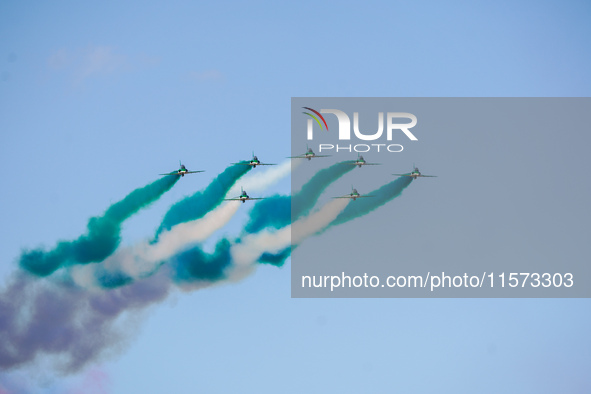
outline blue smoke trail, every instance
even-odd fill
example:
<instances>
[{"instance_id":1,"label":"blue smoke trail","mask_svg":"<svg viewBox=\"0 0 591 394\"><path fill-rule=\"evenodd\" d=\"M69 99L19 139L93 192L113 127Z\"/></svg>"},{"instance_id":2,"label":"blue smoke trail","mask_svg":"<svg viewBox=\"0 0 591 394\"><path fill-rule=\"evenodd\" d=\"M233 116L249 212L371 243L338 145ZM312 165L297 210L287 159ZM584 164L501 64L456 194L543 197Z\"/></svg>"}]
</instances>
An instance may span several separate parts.
<instances>
[{"instance_id":1,"label":"blue smoke trail","mask_svg":"<svg viewBox=\"0 0 591 394\"><path fill-rule=\"evenodd\" d=\"M26 251L21 255L19 263L22 268L31 273L38 276L48 276L66 264L100 262L112 254L120 243L121 223L140 210L155 201L174 186L180 177L176 175L171 175L162 178L144 187L134 190L122 200L110 206L103 216L90 218L87 227L89 232L73 241L60 241L54 249L47 252L41 249Z\"/></svg>"},{"instance_id":2,"label":"blue smoke trail","mask_svg":"<svg viewBox=\"0 0 591 394\"><path fill-rule=\"evenodd\" d=\"M169 230L175 225L200 218L219 205L223 200L230 189L236 181L250 170L252 166L240 165L232 165L227 168L212 181L205 190L197 192L191 196L187 197L173 205L165 215L163 220L156 233L156 239L161 232Z\"/></svg>"},{"instance_id":3,"label":"blue smoke trail","mask_svg":"<svg viewBox=\"0 0 591 394\"><path fill-rule=\"evenodd\" d=\"M249 233L254 233L259 231L266 227L280 228L286 226L292 221L308 213L314 206L320 196L328 186L339 178L355 168L355 166L344 164L352 161L343 161L335 164L316 173L309 181L305 183L300 191L292 196L285 196L275 195L260 202L253 207L250 214L250 219L244 230Z\"/></svg>"}]
</instances>

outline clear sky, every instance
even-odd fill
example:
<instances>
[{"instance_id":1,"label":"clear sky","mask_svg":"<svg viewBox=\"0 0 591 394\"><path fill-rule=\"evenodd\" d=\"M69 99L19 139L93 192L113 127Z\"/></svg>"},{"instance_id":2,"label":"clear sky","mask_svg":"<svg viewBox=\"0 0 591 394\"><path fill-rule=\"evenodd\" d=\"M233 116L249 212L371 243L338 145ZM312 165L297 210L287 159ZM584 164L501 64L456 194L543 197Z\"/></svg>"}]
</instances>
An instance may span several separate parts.
<instances>
[{"instance_id":1,"label":"clear sky","mask_svg":"<svg viewBox=\"0 0 591 394\"><path fill-rule=\"evenodd\" d=\"M0 275L8 281L23 247L53 246L58 239L72 239L85 231L86 221L131 191L154 180L157 173L176 169L179 158L190 168L208 171L184 178L149 209L124 223L124 244L151 236L170 205L206 185L231 162L248 158L253 150L264 160L276 162L290 154L290 98L294 96L443 96L588 96L591 91L590 4L584 1L410 2L178 2L164 6L156 2L34 3L0 2L0 164L3 170L0 198ZM290 264L282 268L263 266L243 281L174 296L150 308L122 329L127 339L117 351L73 376L62 377L42 363L0 374L0 387L17 392L72 392L91 385L96 392L120 393L139 392L388 392L499 393L590 392L591 340L588 300L484 299L453 300L377 299L290 299ZM583 175L572 196L589 196L588 159L573 157ZM565 230L584 240L589 228L573 216ZM587 258L586 248L579 245L568 251L568 258ZM273 191L289 193L289 182L284 180ZM427 216L416 215L413 226L430 223ZM239 233L240 216L225 231ZM476 135L471 143L481 147L488 139ZM418 195L430 192L423 186L412 191ZM589 136L574 136L580 142L589 142ZM435 159L428 168L437 171Z\"/></svg>"}]
</instances>

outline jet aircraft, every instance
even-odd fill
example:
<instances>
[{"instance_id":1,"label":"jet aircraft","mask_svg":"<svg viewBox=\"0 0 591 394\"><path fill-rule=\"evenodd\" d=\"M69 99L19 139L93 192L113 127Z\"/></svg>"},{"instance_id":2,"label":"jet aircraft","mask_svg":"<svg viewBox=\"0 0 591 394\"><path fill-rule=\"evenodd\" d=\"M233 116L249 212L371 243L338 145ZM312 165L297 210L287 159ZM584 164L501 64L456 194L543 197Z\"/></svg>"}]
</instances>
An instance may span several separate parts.
<instances>
[{"instance_id":1,"label":"jet aircraft","mask_svg":"<svg viewBox=\"0 0 591 394\"><path fill-rule=\"evenodd\" d=\"M272 164L264 163L260 162L260 161L256 155L255 156L253 151L253 156L251 160L248 162L233 163L231 164L240 165L248 165L254 167L252 168L256 168L256 166L271 165L275 165L277 164Z\"/></svg>"},{"instance_id":2,"label":"jet aircraft","mask_svg":"<svg viewBox=\"0 0 591 394\"><path fill-rule=\"evenodd\" d=\"M330 155L316 155L313 151L312 149L307 146L307 152L301 155L290 157L287 158L302 159L308 159L309 161L313 158L326 157L330 157Z\"/></svg>"},{"instance_id":3,"label":"jet aircraft","mask_svg":"<svg viewBox=\"0 0 591 394\"><path fill-rule=\"evenodd\" d=\"M205 171L189 171L179 160L180 167L178 170L168 173L162 174L158 174L161 175L165 176L168 175L181 175L182 178L185 174L188 174L204 172Z\"/></svg>"},{"instance_id":4,"label":"jet aircraft","mask_svg":"<svg viewBox=\"0 0 591 394\"><path fill-rule=\"evenodd\" d=\"M429 175L425 175L421 174L421 173L417 167L413 165L414 169L411 173L401 174L393 174L391 175L402 176L406 176L411 177L414 179L418 178L419 177L436 177L438 176Z\"/></svg>"},{"instance_id":5,"label":"jet aircraft","mask_svg":"<svg viewBox=\"0 0 591 394\"><path fill-rule=\"evenodd\" d=\"M358 158L356 161L347 163L346 164L358 165L360 169L363 165L380 165L380 163L368 163L358 152Z\"/></svg>"},{"instance_id":6,"label":"jet aircraft","mask_svg":"<svg viewBox=\"0 0 591 394\"><path fill-rule=\"evenodd\" d=\"M243 189L241 186L241 193L238 197L234 198L224 199L227 201L240 201L243 203L244 203L249 200L261 200L265 198L253 198L248 195Z\"/></svg>"},{"instance_id":7,"label":"jet aircraft","mask_svg":"<svg viewBox=\"0 0 591 394\"><path fill-rule=\"evenodd\" d=\"M375 197L371 195L361 195L356 189L352 187L352 189L351 193L344 196L336 197L332 197L335 198L348 198L353 200L354 201L358 198L371 197Z\"/></svg>"}]
</instances>

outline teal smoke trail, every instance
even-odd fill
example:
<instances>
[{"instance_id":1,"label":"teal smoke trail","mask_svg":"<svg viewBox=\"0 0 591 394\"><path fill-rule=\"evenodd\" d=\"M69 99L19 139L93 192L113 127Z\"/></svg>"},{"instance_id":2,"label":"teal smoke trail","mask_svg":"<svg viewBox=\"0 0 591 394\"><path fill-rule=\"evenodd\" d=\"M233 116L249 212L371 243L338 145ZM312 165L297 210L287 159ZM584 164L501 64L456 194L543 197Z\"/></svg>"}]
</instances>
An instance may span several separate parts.
<instances>
[{"instance_id":1,"label":"teal smoke trail","mask_svg":"<svg viewBox=\"0 0 591 394\"><path fill-rule=\"evenodd\" d=\"M351 161L343 161L335 164L316 173L309 181L305 183L300 191L292 196L286 196L276 195L265 199L254 206L250 214L250 219L244 230L249 233L254 233L259 231L266 227L280 228L286 226L292 221L308 213L314 206L320 196L329 185L356 167L345 163L351 163Z\"/></svg>"},{"instance_id":2,"label":"teal smoke trail","mask_svg":"<svg viewBox=\"0 0 591 394\"><path fill-rule=\"evenodd\" d=\"M276 254L266 252L261 255L258 261L261 264L268 264L273 265L279 267L283 266L283 265L287 259L291 254L293 250L297 245L293 245L292 247L288 247Z\"/></svg>"},{"instance_id":3,"label":"teal smoke trail","mask_svg":"<svg viewBox=\"0 0 591 394\"><path fill-rule=\"evenodd\" d=\"M170 262L173 274L173 280L177 283L183 283L201 281L215 282L226 278L224 270L232 264L232 258L230 253L231 245L230 241L223 237L216 245L214 252L210 254L203 251L199 246L195 246L188 250L179 254L172 258Z\"/></svg>"},{"instance_id":4,"label":"teal smoke trail","mask_svg":"<svg viewBox=\"0 0 591 394\"><path fill-rule=\"evenodd\" d=\"M55 248L47 252L41 249L36 249L23 252L20 258L20 266L32 274L39 276L48 276L66 264L83 264L102 261L114 252L120 242L121 223L140 210L155 201L174 186L181 176L171 175L162 178L144 187L134 190L123 199L109 207L103 216L93 217L87 222L88 233L72 241L60 241Z\"/></svg>"},{"instance_id":5,"label":"teal smoke trail","mask_svg":"<svg viewBox=\"0 0 591 394\"><path fill-rule=\"evenodd\" d=\"M335 164L325 169L321 170L312 177L307 183L303 185L302 189L292 197L293 214L294 220L309 213L316 203L320 196L330 184L349 172L355 168L355 166L347 163L351 163L351 161L343 161Z\"/></svg>"},{"instance_id":6,"label":"teal smoke trail","mask_svg":"<svg viewBox=\"0 0 591 394\"><path fill-rule=\"evenodd\" d=\"M156 233L156 239L162 231L170 230L173 226L178 224L201 218L210 211L217 207L224 199L229 190L236 182L241 177L253 167L239 164L228 167L209 184L206 189L183 199L172 206L165 215L163 220Z\"/></svg>"}]
</instances>

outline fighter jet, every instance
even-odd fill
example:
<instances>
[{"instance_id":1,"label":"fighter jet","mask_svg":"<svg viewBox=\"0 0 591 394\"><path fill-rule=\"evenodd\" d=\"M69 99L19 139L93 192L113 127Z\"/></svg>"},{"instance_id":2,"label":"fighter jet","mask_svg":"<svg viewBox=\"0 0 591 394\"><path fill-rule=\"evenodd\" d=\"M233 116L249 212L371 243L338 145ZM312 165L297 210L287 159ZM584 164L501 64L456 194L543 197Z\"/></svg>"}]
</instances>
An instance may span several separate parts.
<instances>
[{"instance_id":1,"label":"fighter jet","mask_svg":"<svg viewBox=\"0 0 591 394\"><path fill-rule=\"evenodd\" d=\"M252 198L245 192L241 186L241 194L237 197L236 198L224 199L227 201L240 201L243 203L244 203L248 200L261 200L265 198Z\"/></svg>"},{"instance_id":2,"label":"fighter jet","mask_svg":"<svg viewBox=\"0 0 591 394\"><path fill-rule=\"evenodd\" d=\"M189 171L179 160L180 169L177 170L172 172L163 174L158 174L161 175L165 176L168 175L181 175L182 178L185 174L188 174L204 172L205 171Z\"/></svg>"},{"instance_id":3,"label":"fighter jet","mask_svg":"<svg viewBox=\"0 0 591 394\"><path fill-rule=\"evenodd\" d=\"M358 198L371 197L375 197L371 195L361 195L356 189L352 187L352 190L350 194L344 196L336 197L332 197L335 198L348 198L353 200L354 201Z\"/></svg>"},{"instance_id":4,"label":"fighter jet","mask_svg":"<svg viewBox=\"0 0 591 394\"><path fill-rule=\"evenodd\" d=\"M287 158L302 159L308 159L309 161L313 158L324 157L330 157L330 155L316 155L311 148L308 147L308 144L307 147L307 152L304 154L296 156L290 157Z\"/></svg>"},{"instance_id":5,"label":"fighter jet","mask_svg":"<svg viewBox=\"0 0 591 394\"><path fill-rule=\"evenodd\" d=\"M438 176L428 175L422 175L418 168L413 164L414 169L411 173L401 174L393 174L391 175L402 176L406 176L411 177L414 179L418 178L419 177L436 177Z\"/></svg>"},{"instance_id":6,"label":"fighter jet","mask_svg":"<svg viewBox=\"0 0 591 394\"><path fill-rule=\"evenodd\" d=\"M254 151L253 153L253 156L251 160L248 162L233 163L231 164L240 165L248 165L254 167L252 168L256 168L256 166L271 165L275 165L277 164L273 164L261 163L259 159L254 155Z\"/></svg>"},{"instance_id":7,"label":"fighter jet","mask_svg":"<svg viewBox=\"0 0 591 394\"><path fill-rule=\"evenodd\" d=\"M358 152L358 159L356 160L357 161L345 163L347 164L358 165L360 169L363 165L380 165L380 163L370 163L366 162L364 158Z\"/></svg>"}]
</instances>

